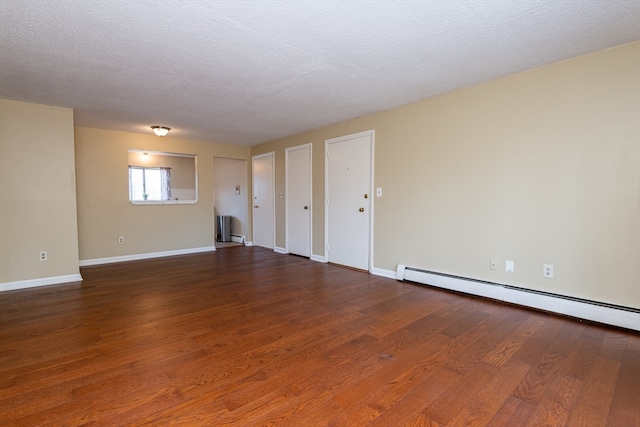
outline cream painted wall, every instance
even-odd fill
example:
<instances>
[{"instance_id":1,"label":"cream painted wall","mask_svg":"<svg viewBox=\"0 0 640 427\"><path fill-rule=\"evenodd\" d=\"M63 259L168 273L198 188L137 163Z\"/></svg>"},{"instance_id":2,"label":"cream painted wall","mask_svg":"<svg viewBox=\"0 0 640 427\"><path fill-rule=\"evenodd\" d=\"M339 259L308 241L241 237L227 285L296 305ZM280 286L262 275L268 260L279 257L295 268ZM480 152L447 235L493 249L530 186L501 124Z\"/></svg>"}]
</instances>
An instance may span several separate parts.
<instances>
[{"instance_id":1,"label":"cream painted wall","mask_svg":"<svg viewBox=\"0 0 640 427\"><path fill-rule=\"evenodd\" d=\"M29 281L66 276L79 276L78 243L76 217L76 179L75 174L73 113L71 109L0 99L0 283ZM48 254L48 262L39 262L39 252L45 250Z\"/></svg>"},{"instance_id":2,"label":"cream painted wall","mask_svg":"<svg viewBox=\"0 0 640 427\"><path fill-rule=\"evenodd\" d=\"M398 264L640 309L640 42L635 42L438 96L401 108L356 119L251 148L251 155L276 151L276 193L284 192L284 148L313 142L314 204L313 253L321 257L324 252L324 140L370 129L375 129L375 156L374 187L383 187L383 198L374 198L374 267L394 271ZM283 200L276 199L276 245L284 248L285 208ZM542 263L554 264L554 279L542 277ZM507 274L504 270L506 259L515 260L515 271ZM499 271L489 271L490 258L499 259Z\"/></svg>"},{"instance_id":3,"label":"cream painted wall","mask_svg":"<svg viewBox=\"0 0 640 427\"><path fill-rule=\"evenodd\" d=\"M213 157L227 157L247 160L250 156L249 148L209 142L186 140L168 137L160 138L155 136L78 127L76 131L76 166L78 181L78 223L80 260L89 260L214 246L213 162ZM197 156L197 164L199 200L197 204L163 205L131 205L128 200L128 149L192 154ZM118 236L125 237L125 244L119 245L117 241Z\"/></svg>"}]
</instances>

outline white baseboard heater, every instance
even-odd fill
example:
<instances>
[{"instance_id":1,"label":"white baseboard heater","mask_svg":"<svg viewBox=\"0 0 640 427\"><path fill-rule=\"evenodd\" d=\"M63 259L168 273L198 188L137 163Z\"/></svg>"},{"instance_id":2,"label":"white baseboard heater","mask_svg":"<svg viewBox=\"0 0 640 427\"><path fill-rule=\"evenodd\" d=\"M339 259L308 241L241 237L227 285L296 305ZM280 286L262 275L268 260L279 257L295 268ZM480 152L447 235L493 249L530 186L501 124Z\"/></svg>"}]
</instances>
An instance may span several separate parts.
<instances>
[{"instance_id":1,"label":"white baseboard heater","mask_svg":"<svg viewBox=\"0 0 640 427\"><path fill-rule=\"evenodd\" d=\"M640 310L632 308L592 301L507 285L425 270L404 265L398 265L396 275L397 280L414 282L478 296L485 297L538 309L602 323L634 330L640 331Z\"/></svg>"}]
</instances>

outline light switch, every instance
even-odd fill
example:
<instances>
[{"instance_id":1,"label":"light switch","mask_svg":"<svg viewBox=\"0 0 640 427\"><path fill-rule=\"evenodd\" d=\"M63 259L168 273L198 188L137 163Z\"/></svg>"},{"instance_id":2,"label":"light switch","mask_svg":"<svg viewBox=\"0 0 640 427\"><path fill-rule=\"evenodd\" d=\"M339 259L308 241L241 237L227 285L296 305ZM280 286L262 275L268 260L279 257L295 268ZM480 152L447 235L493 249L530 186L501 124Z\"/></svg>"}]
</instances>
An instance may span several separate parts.
<instances>
[{"instance_id":1,"label":"light switch","mask_svg":"<svg viewBox=\"0 0 640 427\"><path fill-rule=\"evenodd\" d=\"M514 272L514 261L510 260L506 260L506 269L505 267L506 272Z\"/></svg>"},{"instance_id":2,"label":"light switch","mask_svg":"<svg viewBox=\"0 0 640 427\"><path fill-rule=\"evenodd\" d=\"M382 197L382 188L380 187L379 186L376 190L376 197Z\"/></svg>"}]
</instances>

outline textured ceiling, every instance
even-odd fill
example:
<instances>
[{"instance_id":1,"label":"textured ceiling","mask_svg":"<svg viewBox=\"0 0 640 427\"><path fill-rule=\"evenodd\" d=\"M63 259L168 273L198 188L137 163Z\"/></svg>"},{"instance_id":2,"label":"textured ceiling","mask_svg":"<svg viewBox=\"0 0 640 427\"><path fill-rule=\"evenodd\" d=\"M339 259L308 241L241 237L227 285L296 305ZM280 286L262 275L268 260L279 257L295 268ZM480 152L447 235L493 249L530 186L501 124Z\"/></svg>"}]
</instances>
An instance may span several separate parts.
<instances>
[{"instance_id":1,"label":"textured ceiling","mask_svg":"<svg viewBox=\"0 0 640 427\"><path fill-rule=\"evenodd\" d=\"M173 127L170 136L247 145L252 145L378 111L390 109L434 95L583 54L640 39L640 0L421 0L262 1L222 0L118 0L0 0L0 97L74 108L76 125L150 134L149 126L157 124Z\"/></svg>"}]
</instances>

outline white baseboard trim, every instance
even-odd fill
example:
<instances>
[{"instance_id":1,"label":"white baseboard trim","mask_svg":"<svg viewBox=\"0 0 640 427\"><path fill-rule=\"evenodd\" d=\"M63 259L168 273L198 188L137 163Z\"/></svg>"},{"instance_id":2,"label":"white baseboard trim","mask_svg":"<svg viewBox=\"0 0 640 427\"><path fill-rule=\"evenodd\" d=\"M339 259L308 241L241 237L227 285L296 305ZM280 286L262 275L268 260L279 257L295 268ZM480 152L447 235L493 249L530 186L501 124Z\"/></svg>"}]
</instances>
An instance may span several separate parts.
<instances>
[{"instance_id":1,"label":"white baseboard trim","mask_svg":"<svg viewBox=\"0 0 640 427\"><path fill-rule=\"evenodd\" d=\"M640 331L640 310L610 305L525 289L512 286L480 281L432 272L408 268L403 265L399 265L395 278L399 280L407 280L441 288L494 299L502 301L587 320L634 330Z\"/></svg>"},{"instance_id":2,"label":"white baseboard trim","mask_svg":"<svg viewBox=\"0 0 640 427\"><path fill-rule=\"evenodd\" d=\"M94 259L80 260L79 264L81 267L86 266L99 265L113 263L148 259L172 256L216 251L215 246L210 246L206 247L202 247L168 251L148 253L128 255L124 256L110 257Z\"/></svg>"},{"instance_id":3,"label":"white baseboard trim","mask_svg":"<svg viewBox=\"0 0 640 427\"><path fill-rule=\"evenodd\" d=\"M245 241L245 246L254 246L254 245L252 241Z\"/></svg>"},{"instance_id":4,"label":"white baseboard trim","mask_svg":"<svg viewBox=\"0 0 640 427\"><path fill-rule=\"evenodd\" d=\"M83 280L81 274L73 274L71 275L56 276L50 277L18 281L0 283L0 292L38 287L44 286L55 285L74 282L78 282Z\"/></svg>"},{"instance_id":5,"label":"white baseboard trim","mask_svg":"<svg viewBox=\"0 0 640 427\"><path fill-rule=\"evenodd\" d=\"M373 267L371 271L371 274L379 276L384 277L395 279L396 279L396 272L394 271L377 268Z\"/></svg>"},{"instance_id":6,"label":"white baseboard trim","mask_svg":"<svg viewBox=\"0 0 640 427\"><path fill-rule=\"evenodd\" d=\"M231 241L237 243L243 244L245 241L245 236L239 235L231 235Z\"/></svg>"},{"instance_id":7,"label":"white baseboard trim","mask_svg":"<svg viewBox=\"0 0 640 427\"><path fill-rule=\"evenodd\" d=\"M324 256L316 255L311 253L310 260L318 262L325 263L327 262Z\"/></svg>"},{"instance_id":8,"label":"white baseboard trim","mask_svg":"<svg viewBox=\"0 0 640 427\"><path fill-rule=\"evenodd\" d=\"M282 254L287 254L286 248L279 247L275 246L274 248L274 252Z\"/></svg>"}]
</instances>

